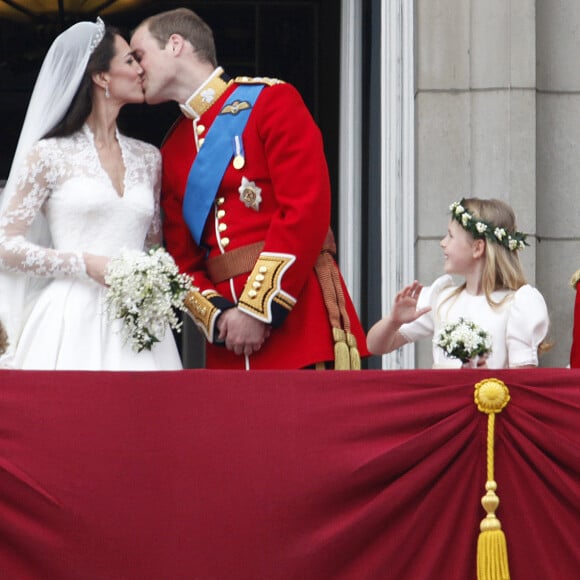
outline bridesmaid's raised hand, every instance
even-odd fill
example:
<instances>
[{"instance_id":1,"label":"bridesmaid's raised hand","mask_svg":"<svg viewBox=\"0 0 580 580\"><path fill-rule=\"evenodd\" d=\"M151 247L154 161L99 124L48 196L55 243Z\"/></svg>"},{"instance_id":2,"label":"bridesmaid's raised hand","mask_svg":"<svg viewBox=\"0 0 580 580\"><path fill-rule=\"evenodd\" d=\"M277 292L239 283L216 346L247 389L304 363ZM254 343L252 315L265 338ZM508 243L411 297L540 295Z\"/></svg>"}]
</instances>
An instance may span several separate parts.
<instances>
[{"instance_id":1,"label":"bridesmaid's raised hand","mask_svg":"<svg viewBox=\"0 0 580 580\"><path fill-rule=\"evenodd\" d=\"M416 279L415 281L398 292L395 298L391 314L391 318L394 324L400 325L413 321L432 309L429 305L418 310L417 307L419 295L423 287Z\"/></svg>"}]
</instances>

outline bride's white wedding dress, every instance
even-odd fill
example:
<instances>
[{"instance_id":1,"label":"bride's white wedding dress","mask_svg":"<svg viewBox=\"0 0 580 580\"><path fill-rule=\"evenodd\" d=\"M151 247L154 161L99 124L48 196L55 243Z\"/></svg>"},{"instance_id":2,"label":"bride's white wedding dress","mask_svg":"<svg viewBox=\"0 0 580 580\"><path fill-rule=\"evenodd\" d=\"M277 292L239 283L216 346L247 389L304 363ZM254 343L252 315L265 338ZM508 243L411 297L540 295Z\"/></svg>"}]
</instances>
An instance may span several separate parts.
<instances>
[{"instance_id":1,"label":"bride's white wedding dress","mask_svg":"<svg viewBox=\"0 0 580 580\"><path fill-rule=\"evenodd\" d=\"M150 351L134 352L129 344L125 344L120 330L121 321L109 321L104 300L107 289L87 276L82 256L83 252L112 257L118 255L122 248L142 250L161 242L159 199L160 155L157 149L146 143L117 134L125 166L124 189L118 192L100 162L91 131L86 125L71 137L44 139L36 144L19 176L17 192L0 219L0 270L25 273L28 279L47 281L33 301L27 300L20 339L10 357L11 366L24 369L109 370L169 370L183 368L171 329ZM24 237L38 214L46 220L52 239L52 247L33 244ZM18 296L0 295L1 310L9 312L12 299L17 306Z\"/></svg>"}]
</instances>

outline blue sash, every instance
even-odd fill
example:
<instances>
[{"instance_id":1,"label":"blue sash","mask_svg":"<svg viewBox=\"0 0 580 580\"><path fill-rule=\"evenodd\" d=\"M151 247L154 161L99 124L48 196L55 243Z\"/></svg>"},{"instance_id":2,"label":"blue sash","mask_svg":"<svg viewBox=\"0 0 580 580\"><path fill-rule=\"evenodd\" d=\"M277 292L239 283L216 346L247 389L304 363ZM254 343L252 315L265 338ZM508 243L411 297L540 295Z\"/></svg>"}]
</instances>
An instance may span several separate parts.
<instances>
[{"instance_id":1,"label":"blue sash","mask_svg":"<svg viewBox=\"0 0 580 580\"><path fill-rule=\"evenodd\" d=\"M183 216L197 244L201 244L201 238L204 227L221 181L234 152L234 140L236 136L241 136L243 132L255 102L264 86L260 84L240 86L232 93L210 128L189 172L183 203Z\"/></svg>"}]
</instances>

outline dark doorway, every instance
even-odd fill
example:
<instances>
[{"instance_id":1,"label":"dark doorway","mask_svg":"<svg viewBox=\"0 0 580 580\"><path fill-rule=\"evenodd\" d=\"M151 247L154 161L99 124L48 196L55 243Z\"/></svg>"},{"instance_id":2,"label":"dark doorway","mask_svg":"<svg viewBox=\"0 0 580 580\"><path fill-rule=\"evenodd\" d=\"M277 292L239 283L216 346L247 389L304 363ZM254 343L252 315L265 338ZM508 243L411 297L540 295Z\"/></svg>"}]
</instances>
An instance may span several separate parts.
<instances>
[{"instance_id":1,"label":"dark doorway","mask_svg":"<svg viewBox=\"0 0 580 580\"><path fill-rule=\"evenodd\" d=\"M340 12L336 0L262 0L168 1L162 2L145 0L129 10L102 14L103 19L128 34L144 18L161 10L184 6L194 9L214 30L219 62L230 75L265 76L279 78L296 85L323 133L334 192L336 192L338 168L339 57L340 53ZM6 179L34 81L49 45L62 28L82 19L95 19L99 12L86 14L46 15L18 20L0 20L0 75L3 80L0 89L0 103L3 129L0 141L0 180ZM120 119L121 130L158 145L179 113L175 103L154 106L126 106Z\"/></svg>"}]
</instances>

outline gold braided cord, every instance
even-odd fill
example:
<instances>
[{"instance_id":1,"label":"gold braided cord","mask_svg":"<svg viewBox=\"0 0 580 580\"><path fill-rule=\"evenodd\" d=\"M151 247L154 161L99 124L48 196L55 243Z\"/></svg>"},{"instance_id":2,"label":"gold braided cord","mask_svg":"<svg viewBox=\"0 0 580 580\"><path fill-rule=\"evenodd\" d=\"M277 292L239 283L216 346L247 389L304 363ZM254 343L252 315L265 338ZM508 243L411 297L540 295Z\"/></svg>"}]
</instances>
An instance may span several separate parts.
<instances>
[{"instance_id":1,"label":"gold braided cord","mask_svg":"<svg viewBox=\"0 0 580 580\"><path fill-rule=\"evenodd\" d=\"M336 251L336 246L333 233L329 229L322 250L315 265L315 269L321 288L333 335L334 344L335 370L361 370L361 360L355 336L350 332L351 328L339 272L333 257Z\"/></svg>"},{"instance_id":2,"label":"gold braided cord","mask_svg":"<svg viewBox=\"0 0 580 580\"><path fill-rule=\"evenodd\" d=\"M495 513L499 505L499 498L496 493L497 484L494 478L494 445L495 415L500 412L508 404L510 397L508 387L500 380L491 378L480 382L475 385L474 399L478 410L488 415L487 427L486 452L487 479L485 487L486 493L482 498L481 503L487 514L480 524L480 533L478 538L477 555L477 574L478 580L510 580L505 533L501 530L501 524Z\"/></svg>"},{"instance_id":3,"label":"gold braided cord","mask_svg":"<svg viewBox=\"0 0 580 580\"><path fill-rule=\"evenodd\" d=\"M489 413L488 416L487 443L487 481L494 481L494 439L495 417L495 413Z\"/></svg>"}]
</instances>

